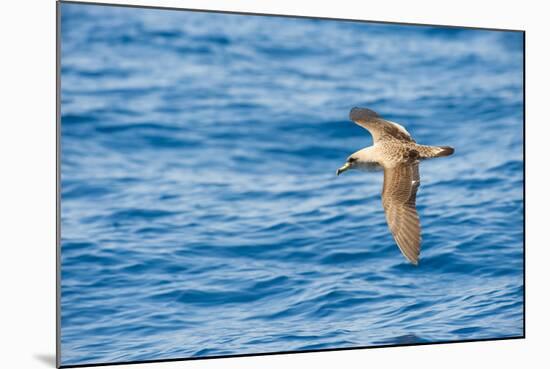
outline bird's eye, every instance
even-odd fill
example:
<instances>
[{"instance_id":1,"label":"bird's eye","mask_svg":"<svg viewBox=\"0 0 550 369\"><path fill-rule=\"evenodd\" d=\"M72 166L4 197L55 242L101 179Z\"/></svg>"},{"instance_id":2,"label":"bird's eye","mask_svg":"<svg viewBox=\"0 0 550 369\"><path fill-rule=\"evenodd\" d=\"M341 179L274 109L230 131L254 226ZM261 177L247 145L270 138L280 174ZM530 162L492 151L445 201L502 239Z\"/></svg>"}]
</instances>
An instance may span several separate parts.
<instances>
[{"instance_id":1,"label":"bird's eye","mask_svg":"<svg viewBox=\"0 0 550 369\"><path fill-rule=\"evenodd\" d=\"M358 158L351 157L349 159L348 157L348 162L351 163L355 162L357 159Z\"/></svg>"}]
</instances>

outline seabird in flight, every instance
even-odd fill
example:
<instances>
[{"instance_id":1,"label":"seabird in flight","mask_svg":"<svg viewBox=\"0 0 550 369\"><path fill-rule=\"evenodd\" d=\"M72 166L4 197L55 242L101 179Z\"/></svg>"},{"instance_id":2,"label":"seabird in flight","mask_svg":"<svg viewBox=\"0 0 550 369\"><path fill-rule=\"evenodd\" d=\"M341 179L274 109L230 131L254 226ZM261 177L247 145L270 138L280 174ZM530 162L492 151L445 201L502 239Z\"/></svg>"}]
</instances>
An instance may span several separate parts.
<instances>
[{"instance_id":1,"label":"seabird in flight","mask_svg":"<svg viewBox=\"0 0 550 369\"><path fill-rule=\"evenodd\" d=\"M448 156L454 153L454 148L447 146L427 146L417 144L404 127L396 123L383 119L375 112L369 109L355 107L350 112L350 119L370 132L373 138L373 145L362 149L349 156L345 164L337 170L337 176L350 169L365 169L382 168L384 172L384 181L382 193L382 201L387 222L394 239L404 256L414 265L418 265L421 239L421 228L418 214L416 208L416 194L420 184L419 167L419 161L425 159Z\"/></svg>"}]
</instances>

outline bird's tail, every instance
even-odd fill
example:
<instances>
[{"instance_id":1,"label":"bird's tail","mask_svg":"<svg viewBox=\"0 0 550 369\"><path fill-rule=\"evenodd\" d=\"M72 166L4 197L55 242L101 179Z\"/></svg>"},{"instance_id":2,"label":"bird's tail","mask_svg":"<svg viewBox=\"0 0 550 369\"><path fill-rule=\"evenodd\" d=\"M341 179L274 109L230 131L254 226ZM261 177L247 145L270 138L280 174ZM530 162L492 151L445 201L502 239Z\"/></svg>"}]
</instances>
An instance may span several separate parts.
<instances>
[{"instance_id":1,"label":"bird's tail","mask_svg":"<svg viewBox=\"0 0 550 369\"><path fill-rule=\"evenodd\" d=\"M425 159L432 158L449 156L454 153L454 148L449 146L430 146L418 145L420 150L418 150L421 159Z\"/></svg>"}]
</instances>

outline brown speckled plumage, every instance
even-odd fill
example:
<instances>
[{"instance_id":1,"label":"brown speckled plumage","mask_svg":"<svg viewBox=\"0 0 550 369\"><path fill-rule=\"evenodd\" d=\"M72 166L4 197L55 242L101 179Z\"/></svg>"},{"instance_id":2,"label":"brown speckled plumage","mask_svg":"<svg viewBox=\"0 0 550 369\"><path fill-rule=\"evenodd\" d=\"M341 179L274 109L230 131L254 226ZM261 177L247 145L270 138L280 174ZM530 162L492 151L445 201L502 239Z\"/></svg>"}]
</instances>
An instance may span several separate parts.
<instances>
[{"instance_id":1,"label":"brown speckled plumage","mask_svg":"<svg viewBox=\"0 0 550 369\"><path fill-rule=\"evenodd\" d=\"M337 171L337 175L349 169L363 169L375 166L381 166L384 170L384 183L382 193L382 202L385 212L387 222L394 239L404 256L413 264L418 265L421 240L421 229L419 217L416 208L416 194L420 185L419 166L420 160L451 155L455 152L451 146L427 146L417 144L405 128L396 123L382 119L376 112L365 108L353 108L350 113L350 119L370 132L373 138L374 145L358 151L350 156L344 166Z\"/></svg>"}]
</instances>

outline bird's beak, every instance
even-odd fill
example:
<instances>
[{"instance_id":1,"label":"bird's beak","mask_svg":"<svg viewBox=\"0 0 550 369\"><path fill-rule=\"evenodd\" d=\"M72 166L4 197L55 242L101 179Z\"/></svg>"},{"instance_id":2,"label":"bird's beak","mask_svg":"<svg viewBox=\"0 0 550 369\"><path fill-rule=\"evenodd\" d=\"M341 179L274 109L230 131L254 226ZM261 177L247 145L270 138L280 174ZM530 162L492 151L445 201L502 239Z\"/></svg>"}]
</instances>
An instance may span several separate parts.
<instances>
[{"instance_id":1,"label":"bird's beak","mask_svg":"<svg viewBox=\"0 0 550 369\"><path fill-rule=\"evenodd\" d=\"M350 169L351 166L349 162L346 162L345 164L336 171L337 176L346 171L349 169Z\"/></svg>"}]
</instances>

